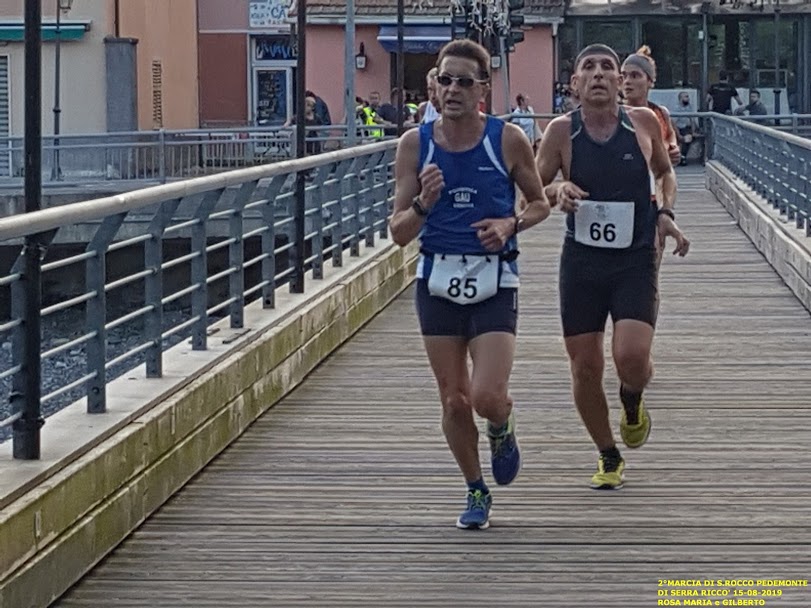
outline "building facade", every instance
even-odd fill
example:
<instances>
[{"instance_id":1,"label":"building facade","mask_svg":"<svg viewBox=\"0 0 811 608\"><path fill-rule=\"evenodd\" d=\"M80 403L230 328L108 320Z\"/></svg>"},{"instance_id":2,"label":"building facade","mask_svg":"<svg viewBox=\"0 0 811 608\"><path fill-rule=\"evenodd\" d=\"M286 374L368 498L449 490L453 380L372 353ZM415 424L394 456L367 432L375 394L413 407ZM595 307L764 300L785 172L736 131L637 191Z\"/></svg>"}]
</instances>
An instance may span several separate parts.
<instances>
[{"instance_id":1,"label":"building facade","mask_svg":"<svg viewBox=\"0 0 811 608\"><path fill-rule=\"evenodd\" d=\"M705 109L706 91L724 72L745 101L749 90L756 88L769 111L805 113L811 112L811 1L807 0L613 0L606 2L587 0L569 0L564 23L558 30L557 80L568 83L577 51L589 43L604 42L614 47L623 57L645 44L649 45L658 65L657 95L663 102L674 102L679 90L689 90L698 103L697 109ZM775 107L775 89L779 91L779 108Z\"/></svg>"},{"instance_id":2,"label":"building facade","mask_svg":"<svg viewBox=\"0 0 811 608\"><path fill-rule=\"evenodd\" d=\"M295 13L284 0L198 0L200 65L200 124L207 127L255 125L270 126L283 124L293 113L297 50L297 41L292 24ZM518 91L529 95L536 111L551 112L554 71L554 32L562 16L563 0L526 0L525 39L510 56L510 92L505 89L505 69L493 70L493 111L502 112L513 103ZM310 0L307 4L307 49L306 86L327 103L333 123L342 122L344 114L344 62L346 3L335 0ZM388 101L391 89L396 84L396 0L355 0L355 53L366 57L365 66L355 71L355 90L357 96L367 99L372 92L379 92L384 101ZM450 8L447 0L424 3L407 1L405 23L405 90L416 95L425 95L425 74L434 64L441 46L451 39Z\"/></svg>"},{"instance_id":3,"label":"building facade","mask_svg":"<svg viewBox=\"0 0 811 608\"><path fill-rule=\"evenodd\" d=\"M60 132L65 135L157 128L194 128L198 124L196 0L74 0L70 11L60 16L60 105L61 111ZM0 3L0 137L22 137L24 128L24 25L21 2ZM56 26L55 2L43 2L43 47L42 51L43 135L53 134L54 113Z\"/></svg>"},{"instance_id":4,"label":"building facade","mask_svg":"<svg viewBox=\"0 0 811 608\"><path fill-rule=\"evenodd\" d=\"M494 113L509 112L518 93L526 94L536 112L551 112L554 74L554 37L563 15L564 0L526 0L522 13L525 17L524 39L508 57L508 65L491 69L491 106ZM355 72L355 88L357 95L365 99L374 91L380 93L384 101L389 101L391 89L396 85L397 19L397 0L355 0L356 53L366 56L365 67ZM346 22L345 3L332 0L308 0L308 58L313 57L315 65L308 66L308 82L320 83L316 93L332 100L330 107L337 107L343 113L343 90L344 56L334 50L342 47ZM450 5L447 0L424 2L407 0L404 29L404 90L418 100L425 95L425 74L435 63L441 46L451 39Z\"/></svg>"},{"instance_id":5,"label":"building facade","mask_svg":"<svg viewBox=\"0 0 811 608\"><path fill-rule=\"evenodd\" d=\"M200 124L204 127L234 127L250 125L271 126L283 124L292 114L294 85L296 74L297 44L288 19L289 0L228 0L198 0L199 23L200 107Z\"/></svg>"}]
</instances>

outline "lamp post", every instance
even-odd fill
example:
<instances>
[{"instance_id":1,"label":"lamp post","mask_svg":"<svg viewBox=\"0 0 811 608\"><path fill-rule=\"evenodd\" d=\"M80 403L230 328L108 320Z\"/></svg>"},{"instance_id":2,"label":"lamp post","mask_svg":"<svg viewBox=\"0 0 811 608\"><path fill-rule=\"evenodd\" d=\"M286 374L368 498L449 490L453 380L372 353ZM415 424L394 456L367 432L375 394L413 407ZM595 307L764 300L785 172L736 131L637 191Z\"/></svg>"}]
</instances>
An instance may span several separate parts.
<instances>
[{"instance_id":1,"label":"lamp post","mask_svg":"<svg viewBox=\"0 0 811 608\"><path fill-rule=\"evenodd\" d=\"M56 181L61 179L61 170L59 164L59 150L60 116L61 112L60 103L61 49L61 15L63 11L66 13L72 8L73 0L56 0L55 55L55 62L54 67L55 73L54 94L55 98L53 110L54 118L54 141L53 162L51 176L52 180Z\"/></svg>"}]
</instances>

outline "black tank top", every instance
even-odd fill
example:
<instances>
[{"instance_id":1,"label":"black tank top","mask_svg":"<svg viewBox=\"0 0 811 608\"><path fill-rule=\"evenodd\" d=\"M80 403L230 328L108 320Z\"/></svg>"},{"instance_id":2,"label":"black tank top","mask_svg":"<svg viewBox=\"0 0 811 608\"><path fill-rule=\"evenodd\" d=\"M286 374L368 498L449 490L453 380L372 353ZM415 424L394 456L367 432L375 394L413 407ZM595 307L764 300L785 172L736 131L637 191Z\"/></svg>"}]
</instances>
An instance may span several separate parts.
<instances>
[{"instance_id":1,"label":"black tank top","mask_svg":"<svg viewBox=\"0 0 811 608\"><path fill-rule=\"evenodd\" d=\"M619 124L616 131L608 141L601 143L594 140L588 135L584 126L580 109L573 111L571 117L572 156L570 173L571 181L589 193L589 200L608 201L632 201L634 205L634 224L633 239L629 249L654 248L657 208L652 176L636 137L635 130L625 110L619 106ZM574 216L569 213L566 222L566 238L574 242Z\"/></svg>"}]
</instances>

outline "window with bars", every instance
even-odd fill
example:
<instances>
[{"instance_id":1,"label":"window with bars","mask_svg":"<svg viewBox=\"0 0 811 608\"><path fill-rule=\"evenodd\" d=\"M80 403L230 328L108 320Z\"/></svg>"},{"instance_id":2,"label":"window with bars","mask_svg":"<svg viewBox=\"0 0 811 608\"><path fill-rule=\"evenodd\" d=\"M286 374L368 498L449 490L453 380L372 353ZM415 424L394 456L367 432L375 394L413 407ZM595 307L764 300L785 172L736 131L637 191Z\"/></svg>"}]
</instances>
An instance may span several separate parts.
<instances>
[{"instance_id":1,"label":"window with bars","mask_svg":"<svg viewBox=\"0 0 811 608\"><path fill-rule=\"evenodd\" d=\"M163 128L163 108L162 85L162 64L161 60L157 59L152 61L152 112L153 128Z\"/></svg>"}]
</instances>

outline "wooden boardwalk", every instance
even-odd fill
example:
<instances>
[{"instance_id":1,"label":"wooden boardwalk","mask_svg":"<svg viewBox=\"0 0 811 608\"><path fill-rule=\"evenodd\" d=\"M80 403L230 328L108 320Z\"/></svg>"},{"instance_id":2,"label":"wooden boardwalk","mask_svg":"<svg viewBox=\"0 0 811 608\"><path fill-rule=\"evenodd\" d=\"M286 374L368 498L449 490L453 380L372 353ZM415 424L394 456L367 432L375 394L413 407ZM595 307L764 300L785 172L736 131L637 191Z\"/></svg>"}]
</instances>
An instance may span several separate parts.
<instances>
[{"instance_id":1,"label":"wooden boardwalk","mask_svg":"<svg viewBox=\"0 0 811 608\"><path fill-rule=\"evenodd\" d=\"M703 185L703 174L694 170L680 174L679 220L694 244L684 261L666 254L661 281L663 300L655 349L658 372L647 394L654 425L649 444L639 451L625 450L627 487L613 494L587 488L597 457L571 401L568 368L559 329L556 276L562 224L560 214L522 238L522 285L519 346L512 384L525 465L514 486L495 489L493 526L485 532L458 531L453 525L464 500L464 485L442 437L436 392L417 330L410 289L312 374L305 384L271 410L58 603L58 607L361 607L536 606L562 608L645 608L659 605L660 579L810 579L811 567L811 318ZM765 598L766 607L811 606L811 588L782 586L782 598ZM609 366L607 383L615 429L618 422L617 383Z\"/></svg>"}]
</instances>

